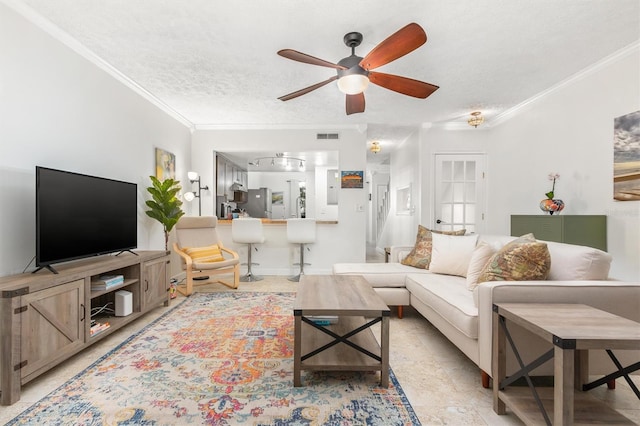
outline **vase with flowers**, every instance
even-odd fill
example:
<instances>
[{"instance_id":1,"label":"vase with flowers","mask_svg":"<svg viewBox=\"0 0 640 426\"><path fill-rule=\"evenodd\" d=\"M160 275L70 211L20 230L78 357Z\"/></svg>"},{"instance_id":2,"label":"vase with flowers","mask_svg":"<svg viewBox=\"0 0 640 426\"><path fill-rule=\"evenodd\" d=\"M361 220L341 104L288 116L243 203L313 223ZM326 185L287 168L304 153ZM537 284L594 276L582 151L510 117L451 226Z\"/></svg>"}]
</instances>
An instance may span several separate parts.
<instances>
[{"instance_id":1,"label":"vase with flowers","mask_svg":"<svg viewBox=\"0 0 640 426\"><path fill-rule=\"evenodd\" d=\"M554 199L555 193L554 194L556 181L561 176L557 173L550 173L547 178L552 181L552 189L545 194L547 198L542 200L540 203L540 208L543 212L551 214L558 213L563 210L564 206L564 202L560 199Z\"/></svg>"}]
</instances>

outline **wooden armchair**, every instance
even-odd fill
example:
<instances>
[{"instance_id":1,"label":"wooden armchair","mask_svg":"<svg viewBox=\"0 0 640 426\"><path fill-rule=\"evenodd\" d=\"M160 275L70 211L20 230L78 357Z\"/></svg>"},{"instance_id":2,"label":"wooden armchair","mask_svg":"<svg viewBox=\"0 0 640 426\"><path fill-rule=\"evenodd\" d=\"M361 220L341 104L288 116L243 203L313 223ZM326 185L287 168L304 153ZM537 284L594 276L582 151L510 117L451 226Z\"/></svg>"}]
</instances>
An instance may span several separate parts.
<instances>
[{"instance_id":1,"label":"wooden armchair","mask_svg":"<svg viewBox=\"0 0 640 426\"><path fill-rule=\"evenodd\" d=\"M225 247L219 238L216 230L217 220L216 216L191 217L183 216L176 225L176 241L173 246L174 251L181 257L183 270L187 273L185 284L177 286L178 291L188 297L193 291L194 279L202 278L215 274L233 274L233 281L229 282L218 279L217 281L231 288L237 288L239 284L239 257L236 252Z\"/></svg>"}]
</instances>

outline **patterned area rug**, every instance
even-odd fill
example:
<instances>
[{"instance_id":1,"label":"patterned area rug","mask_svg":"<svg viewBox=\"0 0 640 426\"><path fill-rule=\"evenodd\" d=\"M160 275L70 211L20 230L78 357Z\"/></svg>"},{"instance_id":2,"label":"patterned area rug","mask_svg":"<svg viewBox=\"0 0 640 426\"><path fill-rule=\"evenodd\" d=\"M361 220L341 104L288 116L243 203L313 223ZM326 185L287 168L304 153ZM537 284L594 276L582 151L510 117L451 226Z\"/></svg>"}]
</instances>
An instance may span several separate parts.
<instances>
[{"instance_id":1,"label":"patterned area rug","mask_svg":"<svg viewBox=\"0 0 640 426\"><path fill-rule=\"evenodd\" d=\"M261 425L420 425L419 421L392 372L388 390L378 387L379 374L358 372L328 373L303 372L303 387L293 388L293 293L224 292L220 293L196 293L133 336L7 424L52 425L140 425L191 424L230 425L240 424Z\"/></svg>"}]
</instances>

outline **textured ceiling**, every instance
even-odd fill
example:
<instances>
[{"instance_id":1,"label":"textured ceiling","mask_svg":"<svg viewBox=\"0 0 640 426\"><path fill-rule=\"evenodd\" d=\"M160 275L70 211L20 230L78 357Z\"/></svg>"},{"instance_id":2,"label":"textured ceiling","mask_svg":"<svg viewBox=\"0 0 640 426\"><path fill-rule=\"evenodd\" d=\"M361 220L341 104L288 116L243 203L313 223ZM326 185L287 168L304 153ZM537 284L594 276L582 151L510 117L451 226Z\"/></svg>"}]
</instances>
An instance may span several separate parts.
<instances>
[{"instance_id":1,"label":"textured ceiling","mask_svg":"<svg viewBox=\"0 0 640 426\"><path fill-rule=\"evenodd\" d=\"M3 0L25 14L70 37L196 127L216 126L367 125L368 139L400 140L423 124L464 123L470 112L479 108L490 122L497 116L640 39L640 2L636 0L405 0L401 1L275 0L260 2L252 0L99 0ZM410 22L418 22L427 32L428 42L413 52L377 70L440 85L440 89L425 100L412 98L370 84L366 92L366 112L346 117L344 97L333 83L285 103L276 98L336 75L332 69L290 61L275 54L280 49L291 48L335 63L351 53L341 40L346 32L360 31L365 39L355 53L362 57L381 41Z\"/></svg>"}]
</instances>

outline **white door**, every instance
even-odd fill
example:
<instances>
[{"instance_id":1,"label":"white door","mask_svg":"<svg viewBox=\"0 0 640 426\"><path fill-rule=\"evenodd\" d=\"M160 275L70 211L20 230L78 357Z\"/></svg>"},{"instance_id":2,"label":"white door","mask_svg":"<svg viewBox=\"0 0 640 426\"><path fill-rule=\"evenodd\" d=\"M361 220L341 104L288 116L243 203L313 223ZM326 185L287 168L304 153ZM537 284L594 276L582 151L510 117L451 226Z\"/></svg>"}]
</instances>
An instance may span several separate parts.
<instances>
[{"instance_id":1,"label":"white door","mask_svg":"<svg viewBox=\"0 0 640 426\"><path fill-rule=\"evenodd\" d=\"M485 156L481 154L435 154L435 163L433 216L434 220L433 229L442 230L453 230L466 229L468 233L483 233L485 220L484 214L485 210L484 202L485 196Z\"/></svg>"}]
</instances>

